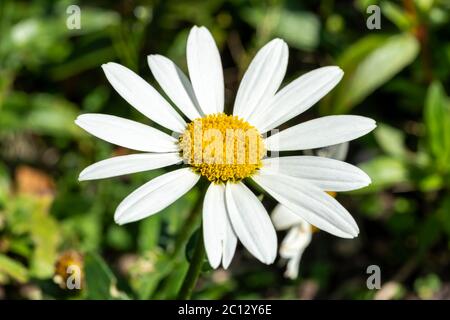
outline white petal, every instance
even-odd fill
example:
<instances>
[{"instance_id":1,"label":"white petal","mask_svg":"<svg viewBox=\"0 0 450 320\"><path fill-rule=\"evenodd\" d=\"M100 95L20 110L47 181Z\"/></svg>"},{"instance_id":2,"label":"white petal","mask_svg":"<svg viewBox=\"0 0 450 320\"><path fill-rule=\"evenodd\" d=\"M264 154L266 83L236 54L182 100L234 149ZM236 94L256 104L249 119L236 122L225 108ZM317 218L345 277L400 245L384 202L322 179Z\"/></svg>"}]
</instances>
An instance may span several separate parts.
<instances>
[{"instance_id":1,"label":"white petal","mask_svg":"<svg viewBox=\"0 0 450 320\"><path fill-rule=\"evenodd\" d=\"M204 27L200 27L194 26L191 30L187 42L187 61L191 82L194 89L195 95L204 114L209 114L223 112L224 106L224 83L222 66L219 52L211 33Z\"/></svg>"},{"instance_id":2,"label":"white petal","mask_svg":"<svg viewBox=\"0 0 450 320\"><path fill-rule=\"evenodd\" d=\"M259 112L259 108L275 95L285 75L288 59L288 48L285 42L280 39L274 39L267 44L258 52L244 75L238 90L234 107L233 114L245 119L255 112Z\"/></svg>"},{"instance_id":3,"label":"white petal","mask_svg":"<svg viewBox=\"0 0 450 320\"><path fill-rule=\"evenodd\" d=\"M318 188L298 178L288 176L280 174L268 174L263 171L258 174L253 176L253 180L256 182L279 202L308 222L318 228L337 236L345 238L352 238L358 236L359 230L353 218L344 207L343 207L332 197Z\"/></svg>"},{"instance_id":4,"label":"white petal","mask_svg":"<svg viewBox=\"0 0 450 320\"><path fill-rule=\"evenodd\" d=\"M155 122L175 132L183 132L187 123L183 119L172 107L152 86L131 70L117 63L107 63L102 66L106 76L109 81L114 88L126 101L140 112Z\"/></svg>"},{"instance_id":5,"label":"white petal","mask_svg":"<svg viewBox=\"0 0 450 320\"><path fill-rule=\"evenodd\" d=\"M91 134L107 142L127 148L140 151L151 152L173 152L179 150L176 139L159 130L137 122L130 120L110 115L102 114L84 114L79 116L75 121L76 124Z\"/></svg>"},{"instance_id":6,"label":"white petal","mask_svg":"<svg viewBox=\"0 0 450 320\"><path fill-rule=\"evenodd\" d=\"M265 140L268 150L275 151L301 150L318 148L332 145L352 140L362 136L373 130L376 126L375 121L366 117L351 115L337 115L333 116L328 116L315 119L296 125L273 135Z\"/></svg>"},{"instance_id":7,"label":"white petal","mask_svg":"<svg viewBox=\"0 0 450 320\"><path fill-rule=\"evenodd\" d=\"M242 183L228 183L226 185L226 197L227 209L233 229L240 240L247 249L252 254L263 263L270 264L275 260L277 248L277 239L275 230L265 208L255 195Z\"/></svg>"},{"instance_id":8,"label":"white petal","mask_svg":"<svg viewBox=\"0 0 450 320\"><path fill-rule=\"evenodd\" d=\"M293 280L297 278L298 276L301 258L303 254L303 252L301 252L294 257L293 257L288 260L286 270L284 274L285 277Z\"/></svg>"},{"instance_id":9,"label":"white petal","mask_svg":"<svg viewBox=\"0 0 450 320\"><path fill-rule=\"evenodd\" d=\"M194 173L188 168L183 168L164 174L153 179L137 189L123 200L117 208L114 217L116 223L123 224L139 220L154 214L166 208L191 189L197 182L200 176Z\"/></svg>"},{"instance_id":10,"label":"white petal","mask_svg":"<svg viewBox=\"0 0 450 320\"><path fill-rule=\"evenodd\" d=\"M178 153L143 153L141 154L134 154L115 157L100 161L87 167L80 173L79 178L80 181L100 179L118 176L133 173L156 169L172 165L182 161Z\"/></svg>"},{"instance_id":11,"label":"white petal","mask_svg":"<svg viewBox=\"0 0 450 320\"><path fill-rule=\"evenodd\" d=\"M191 120L193 120L202 116L199 112L200 109L191 84L186 75L169 59L160 55L148 55L148 64L156 80L167 95L178 108Z\"/></svg>"},{"instance_id":12,"label":"white petal","mask_svg":"<svg viewBox=\"0 0 450 320\"><path fill-rule=\"evenodd\" d=\"M331 66L316 69L301 76L286 86L276 94L266 108L261 109L258 113L253 114L248 120L259 129L262 134L274 128L307 110L334 88L343 76L343 72L339 67Z\"/></svg>"},{"instance_id":13,"label":"white petal","mask_svg":"<svg viewBox=\"0 0 450 320\"><path fill-rule=\"evenodd\" d=\"M302 223L290 229L283 241L279 251L282 258L290 258L294 257L298 255L299 251L303 252L305 248L309 245L312 237L312 228L310 224L303 220L302 219Z\"/></svg>"},{"instance_id":14,"label":"white petal","mask_svg":"<svg viewBox=\"0 0 450 320\"><path fill-rule=\"evenodd\" d=\"M311 228L312 227L308 224L300 226L291 229L283 240L280 249L280 256L288 260L285 276L291 279L297 278L300 264L301 258L305 250L310 243L312 237Z\"/></svg>"},{"instance_id":15,"label":"white petal","mask_svg":"<svg viewBox=\"0 0 450 320\"><path fill-rule=\"evenodd\" d=\"M225 188L223 184L217 184L211 183L205 195L203 207L203 228L204 242L207 255L210 264L214 269L218 267L222 260L225 270L229 265L234 255L237 242L237 238L232 229L226 209L225 196Z\"/></svg>"},{"instance_id":16,"label":"white petal","mask_svg":"<svg viewBox=\"0 0 450 320\"><path fill-rule=\"evenodd\" d=\"M286 207L278 203L272 212L271 217L274 226L276 230L284 230L292 227L302 223L305 221Z\"/></svg>"},{"instance_id":17,"label":"white petal","mask_svg":"<svg viewBox=\"0 0 450 320\"><path fill-rule=\"evenodd\" d=\"M262 171L270 171L275 173L279 173L299 178L307 181L325 191L347 191L362 188L368 185L371 181L369 176L360 169L348 163L328 158L313 156L285 156L287 157L272 158L264 159Z\"/></svg>"}]
</instances>

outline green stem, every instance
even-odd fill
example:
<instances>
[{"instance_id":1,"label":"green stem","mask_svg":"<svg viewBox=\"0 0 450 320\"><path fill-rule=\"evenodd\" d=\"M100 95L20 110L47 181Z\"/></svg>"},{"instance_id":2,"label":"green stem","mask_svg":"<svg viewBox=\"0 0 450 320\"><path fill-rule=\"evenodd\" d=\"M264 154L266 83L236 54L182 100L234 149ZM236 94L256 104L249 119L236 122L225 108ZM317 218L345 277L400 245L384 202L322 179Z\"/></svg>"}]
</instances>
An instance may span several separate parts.
<instances>
[{"instance_id":1,"label":"green stem","mask_svg":"<svg viewBox=\"0 0 450 320\"><path fill-rule=\"evenodd\" d=\"M203 243L203 238L200 233L197 238L196 246L194 252L192 260L189 266L189 268L177 297L177 299L183 300L190 299L196 283L199 276L201 272L202 267L205 256L204 244Z\"/></svg>"},{"instance_id":2,"label":"green stem","mask_svg":"<svg viewBox=\"0 0 450 320\"><path fill-rule=\"evenodd\" d=\"M175 245L170 257L173 259L177 258L184 248L186 243L190 236L198 225L197 221L199 218L203 201L203 198L200 193L197 200L185 222L183 226L180 230L175 240ZM200 191L204 190L200 186Z\"/></svg>"}]
</instances>

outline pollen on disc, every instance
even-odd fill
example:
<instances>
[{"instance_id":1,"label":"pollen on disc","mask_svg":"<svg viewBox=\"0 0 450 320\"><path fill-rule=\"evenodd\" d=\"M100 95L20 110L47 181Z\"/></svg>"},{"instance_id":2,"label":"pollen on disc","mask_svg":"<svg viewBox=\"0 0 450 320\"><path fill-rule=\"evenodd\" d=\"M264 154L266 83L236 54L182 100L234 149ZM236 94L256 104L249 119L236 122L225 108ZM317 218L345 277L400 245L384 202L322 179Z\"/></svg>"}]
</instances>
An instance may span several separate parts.
<instances>
[{"instance_id":1,"label":"pollen on disc","mask_svg":"<svg viewBox=\"0 0 450 320\"><path fill-rule=\"evenodd\" d=\"M179 143L182 157L185 162L190 165L193 171L205 177L210 181L216 183L220 183L229 181L236 182L248 177L255 173L262 165L262 159L265 154L264 142L261 135L256 128L238 117L221 113L204 116L194 120L188 124L186 129L179 139Z\"/></svg>"}]
</instances>

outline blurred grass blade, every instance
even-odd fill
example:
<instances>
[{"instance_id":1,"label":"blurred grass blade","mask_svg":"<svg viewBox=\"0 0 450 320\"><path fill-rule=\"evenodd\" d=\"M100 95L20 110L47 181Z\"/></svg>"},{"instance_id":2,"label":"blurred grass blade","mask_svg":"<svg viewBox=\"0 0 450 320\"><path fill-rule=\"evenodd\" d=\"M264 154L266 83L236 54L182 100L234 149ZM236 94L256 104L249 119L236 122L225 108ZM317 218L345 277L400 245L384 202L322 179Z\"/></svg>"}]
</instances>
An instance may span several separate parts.
<instances>
[{"instance_id":1,"label":"blurred grass blade","mask_svg":"<svg viewBox=\"0 0 450 320\"><path fill-rule=\"evenodd\" d=\"M87 291L87 298L97 300L111 299L124 298L124 294L118 291L116 285L117 281L114 275L102 258L96 254L92 253L87 253L85 259L85 268Z\"/></svg>"},{"instance_id":2,"label":"blurred grass blade","mask_svg":"<svg viewBox=\"0 0 450 320\"><path fill-rule=\"evenodd\" d=\"M383 14L402 31L406 31L413 26L413 22L410 16L398 5L392 2L388 1L383 1L381 4L381 9Z\"/></svg>"},{"instance_id":3,"label":"blurred grass blade","mask_svg":"<svg viewBox=\"0 0 450 320\"><path fill-rule=\"evenodd\" d=\"M405 147L405 137L404 133L400 130L390 126L382 123L378 123L376 130L374 132L375 139L383 150L383 151L392 156L401 158L405 157L407 151Z\"/></svg>"},{"instance_id":4,"label":"blurred grass blade","mask_svg":"<svg viewBox=\"0 0 450 320\"><path fill-rule=\"evenodd\" d=\"M437 160L440 166L449 166L448 162L450 162L450 110L448 100L443 87L440 82L435 82L430 85L427 94L425 104L424 117L427 133L427 140L429 149L431 153Z\"/></svg>"},{"instance_id":5,"label":"blurred grass blade","mask_svg":"<svg viewBox=\"0 0 450 320\"><path fill-rule=\"evenodd\" d=\"M156 247L158 245L159 237L161 226L161 215L154 215L149 217L141 222L139 226L138 245L139 251L142 253L149 251Z\"/></svg>"},{"instance_id":6,"label":"blurred grass blade","mask_svg":"<svg viewBox=\"0 0 450 320\"><path fill-rule=\"evenodd\" d=\"M46 278L50 278L54 272L54 266L57 256L57 249L59 244L60 238L59 226L52 216L49 215L46 207L38 206L32 214L30 224L30 231L31 237L35 245L35 249L32 256L30 271L34 277L45 279Z\"/></svg>"},{"instance_id":7,"label":"blurred grass blade","mask_svg":"<svg viewBox=\"0 0 450 320\"><path fill-rule=\"evenodd\" d=\"M409 34L401 34L386 38L378 36L369 36L360 40L360 41L353 45L338 59L337 64L344 70L345 74L343 79L340 84L332 95L331 102L328 98L326 103L333 108L331 112L337 114L342 113L346 113L363 100L374 91L387 82L405 67L414 61L419 51L419 44L415 37Z\"/></svg>"},{"instance_id":8,"label":"blurred grass blade","mask_svg":"<svg viewBox=\"0 0 450 320\"><path fill-rule=\"evenodd\" d=\"M355 191L355 193L362 193L373 192L389 188L399 184L408 182L408 169L405 163L401 160L392 157L380 156L358 166L372 178L372 183L367 187L359 190L362 191Z\"/></svg>"},{"instance_id":9,"label":"blurred grass blade","mask_svg":"<svg viewBox=\"0 0 450 320\"><path fill-rule=\"evenodd\" d=\"M310 12L296 11L292 11L285 9L280 9L276 7L266 11L259 8L246 9L242 11L242 17L256 29L260 28L261 21L265 21L265 17L270 17L272 21L266 21L264 25L272 25L271 36L276 36L281 38L286 41L289 45L298 49L309 51L313 50L318 46L320 38L320 21L315 14Z\"/></svg>"},{"instance_id":10,"label":"blurred grass blade","mask_svg":"<svg viewBox=\"0 0 450 320\"><path fill-rule=\"evenodd\" d=\"M13 279L22 283L26 282L28 279L28 272L27 270L22 264L15 260L7 256L0 253L0 275L5 274Z\"/></svg>"}]
</instances>

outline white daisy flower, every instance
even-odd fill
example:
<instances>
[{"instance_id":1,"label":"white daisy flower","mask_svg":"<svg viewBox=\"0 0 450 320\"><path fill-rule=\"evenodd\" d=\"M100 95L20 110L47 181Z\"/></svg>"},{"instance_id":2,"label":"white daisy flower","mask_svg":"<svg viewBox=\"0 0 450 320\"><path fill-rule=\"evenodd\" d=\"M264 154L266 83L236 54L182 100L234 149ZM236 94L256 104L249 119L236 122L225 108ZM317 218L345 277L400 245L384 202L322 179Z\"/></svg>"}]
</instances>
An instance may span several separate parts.
<instances>
[{"instance_id":1,"label":"white daisy flower","mask_svg":"<svg viewBox=\"0 0 450 320\"><path fill-rule=\"evenodd\" d=\"M271 216L275 229L280 231L289 229L289 230L283 240L279 250L280 257L287 260L286 270L284 274L286 278L295 279L299 276L298 275L301 258L305 250L309 245L312 239L313 234L317 229L283 205L279 203L274 209ZM316 150L315 155L340 160L345 160L348 150L348 142L323 148ZM313 150L306 150L303 152L310 154L314 154ZM335 196L336 192L328 192L331 196Z\"/></svg>"},{"instance_id":2,"label":"white daisy flower","mask_svg":"<svg viewBox=\"0 0 450 320\"><path fill-rule=\"evenodd\" d=\"M265 151L282 151L318 148L355 139L376 128L373 120L359 116L327 116L299 124L263 139L264 134L308 109L333 88L342 79L343 71L337 67L324 67L305 74L278 91L288 63L288 49L286 43L279 39L272 40L258 52L245 74L238 90L232 116L224 113L224 81L219 51L210 32L204 27L192 27L187 42L187 60L189 79L171 60L159 55L148 56L149 66L157 81L170 99L188 119L189 123L149 84L129 69L116 63L108 63L102 66L110 83L127 102L155 122L179 134L178 139L152 127L115 116L99 114L85 114L78 117L76 123L91 134L108 142L145 153L117 157L101 161L88 167L80 173L80 180L100 179L169 166L185 160L187 166L162 175L146 183L124 199L115 212L115 221L120 224L136 221L161 211L187 192L203 177L211 182L205 195L203 207L203 235L207 256L212 267L217 268L221 263L226 269L232 260L238 239L258 259L267 265L274 262L277 251L277 239L275 229L264 206L242 180L251 178L278 201L315 226L338 236L352 238L358 234L358 228L353 218L338 202L322 190L348 190L363 187L370 183L369 177L359 169L348 164L318 157L296 157L264 158Z\"/></svg>"}]
</instances>

